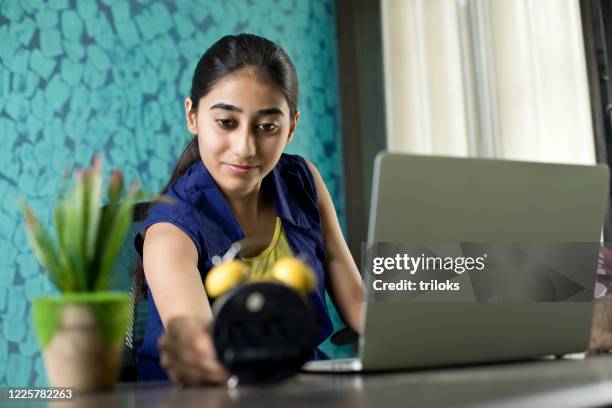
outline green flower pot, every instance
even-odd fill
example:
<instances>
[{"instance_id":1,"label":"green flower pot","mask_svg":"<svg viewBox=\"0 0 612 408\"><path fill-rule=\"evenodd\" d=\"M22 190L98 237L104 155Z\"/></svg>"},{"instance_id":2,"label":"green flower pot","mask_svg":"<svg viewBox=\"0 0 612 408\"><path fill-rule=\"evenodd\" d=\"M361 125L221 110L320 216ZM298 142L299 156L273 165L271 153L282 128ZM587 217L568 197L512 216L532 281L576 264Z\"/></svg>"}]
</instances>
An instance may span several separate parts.
<instances>
[{"instance_id":1,"label":"green flower pot","mask_svg":"<svg viewBox=\"0 0 612 408\"><path fill-rule=\"evenodd\" d=\"M79 391L91 391L112 389L117 382L121 361L122 347L130 318L130 296L124 292L84 292L66 294L59 296L37 298L33 301L32 310L35 330L42 349L49 386L57 387L71 387Z\"/></svg>"}]
</instances>

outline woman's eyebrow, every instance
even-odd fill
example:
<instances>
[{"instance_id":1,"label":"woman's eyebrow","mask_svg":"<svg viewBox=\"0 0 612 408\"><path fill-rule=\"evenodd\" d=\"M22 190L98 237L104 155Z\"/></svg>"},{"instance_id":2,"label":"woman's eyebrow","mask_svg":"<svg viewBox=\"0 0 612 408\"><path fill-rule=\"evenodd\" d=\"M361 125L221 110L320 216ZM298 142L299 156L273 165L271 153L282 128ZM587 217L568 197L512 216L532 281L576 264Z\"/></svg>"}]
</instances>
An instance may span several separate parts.
<instances>
[{"instance_id":1,"label":"woman's eyebrow","mask_svg":"<svg viewBox=\"0 0 612 408\"><path fill-rule=\"evenodd\" d=\"M210 109L212 110L215 109L220 109L238 112L243 112L242 109L239 108L233 105L224 103L219 103L212 105Z\"/></svg>"},{"instance_id":2,"label":"woman's eyebrow","mask_svg":"<svg viewBox=\"0 0 612 408\"><path fill-rule=\"evenodd\" d=\"M284 115L282 111L278 108L274 107L273 108L269 108L258 110L257 113L263 115L273 115L275 114Z\"/></svg>"},{"instance_id":3,"label":"woman's eyebrow","mask_svg":"<svg viewBox=\"0 0 612 408\"><path fill-rule=\"evenodd\" d=\"M243 111L242 109L236 106L230 104L224 103L217 103L212 105L210 109L219 109L242 113ZM275 107L270 107L272 108L267 108L256 111L258 115L272 115L276 114L280 115L284 115L280 109Z\"/></svg>"}]
</instances>

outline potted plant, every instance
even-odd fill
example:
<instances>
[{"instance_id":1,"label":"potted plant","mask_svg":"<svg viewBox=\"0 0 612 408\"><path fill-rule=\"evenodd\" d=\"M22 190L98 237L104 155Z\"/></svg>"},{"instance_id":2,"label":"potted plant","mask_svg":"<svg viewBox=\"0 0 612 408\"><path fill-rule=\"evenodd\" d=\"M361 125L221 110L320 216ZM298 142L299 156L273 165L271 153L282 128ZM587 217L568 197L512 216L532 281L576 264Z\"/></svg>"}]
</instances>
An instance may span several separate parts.
<instances>
[{"instance_id":1,"label":"potted plant","mask_svg":"<svg viewBox=\"0 0 612 408\"><path fill-rule=\"evenodd\" d=\"M61 295L37 298L33 301L32 308L34 327L42 349L49 385L56 387L72 387L80 391L90 391L112 388L117 381L121 360L122 345L130 320L130 298L128 293L110 291L114 263L131 224L133 207L139 201L152 198L140 192L138 183L134 182L126 193L122 173L116 170L111 173L108 189L108 204L103 206L103 179L101 174L102 160L97 155L92 158L91 168L78 170L74 184L67 192L60 191L60 196L54 208L54 218L55 239L48 233L31 209L23 201L22 206L28 239L38 260L48 272L50 279Z\"/></svg>"}]
</instances>

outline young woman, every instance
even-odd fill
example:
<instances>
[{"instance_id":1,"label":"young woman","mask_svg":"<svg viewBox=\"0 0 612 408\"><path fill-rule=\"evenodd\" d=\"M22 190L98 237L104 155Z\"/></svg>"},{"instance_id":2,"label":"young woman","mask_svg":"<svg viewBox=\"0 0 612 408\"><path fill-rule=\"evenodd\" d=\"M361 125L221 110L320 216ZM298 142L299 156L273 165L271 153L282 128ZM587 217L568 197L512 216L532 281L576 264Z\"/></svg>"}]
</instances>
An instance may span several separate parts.
<instances>
[{"instance_id":1,"label":"young woman","mask_svg":"<svg viewBox=\"0 0 612 408\"><path fill-rule=\"evenodd\" d=\"M344 240L328 190L314 165L300 157L282 153L294 136L300 115L297 107L298 83L294 66L285 52L277 44L258 36L243 34L223 37L205 52L195 68L190 96L184 102L187 129L193 136L182 154L164 192L174 200L174 205L157 204L152 207L136 239L136 247L142 258L150 310L144 341L137 354L140 377L144 380L169 378L180 384L217 383L225 381L228 375L216 358L211 338L205 328L212 318L211 308L203 284L213 256L225 253L232 243L246 237L264 237L265 244L241 255L249 260L254 266L269 264L281 256L302 254L317 276L318 284L311 297L319 318L321 342L331 334L332 326L325 303L324 290L328 290L343 320L356 331L360 330L363 288L359 273Z\"/></svg>"}]
</instances>

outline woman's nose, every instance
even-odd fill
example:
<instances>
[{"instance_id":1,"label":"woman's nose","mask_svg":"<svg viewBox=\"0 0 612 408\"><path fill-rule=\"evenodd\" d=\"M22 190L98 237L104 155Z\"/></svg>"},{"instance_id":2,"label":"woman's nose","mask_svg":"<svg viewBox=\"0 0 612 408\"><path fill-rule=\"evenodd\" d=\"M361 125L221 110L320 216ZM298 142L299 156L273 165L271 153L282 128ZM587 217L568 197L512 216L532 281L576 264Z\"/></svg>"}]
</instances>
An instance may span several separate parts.
<instances>
[{"instance_id":1,"label":"woman's nose","mask_svg":"<svg viewBox=\"0 0 612 408\"><path fill-rule=\"evenodd\" d=\"M235 135L232 145L233 150L236 156L245 158L254 156L256 151L255 136L250 128L236 130Z\"/></svg>"}]
</instances>

